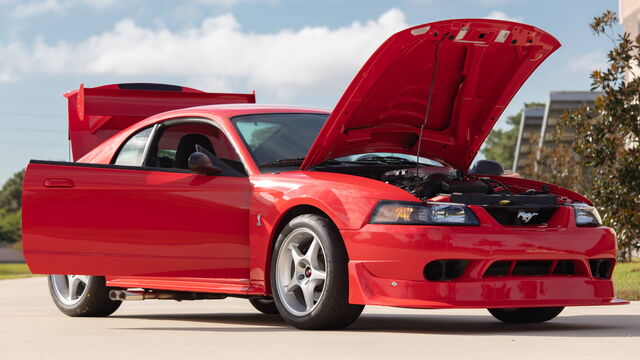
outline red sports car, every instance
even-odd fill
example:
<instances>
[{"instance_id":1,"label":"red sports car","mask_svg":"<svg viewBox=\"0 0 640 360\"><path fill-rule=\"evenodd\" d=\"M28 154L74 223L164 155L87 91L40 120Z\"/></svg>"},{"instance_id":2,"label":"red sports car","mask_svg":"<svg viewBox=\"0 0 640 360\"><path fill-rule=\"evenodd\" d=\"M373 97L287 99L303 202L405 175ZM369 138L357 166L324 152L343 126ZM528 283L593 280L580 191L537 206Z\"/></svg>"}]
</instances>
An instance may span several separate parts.
<instances>
[{"instance_id":1,"label":"red sports car","mask_svg":"<svg viewBox=\"0 0 640 360\"><path fill-rule=\"evenodd\" d=\"M49 275L50 292L57 307L69 316L107 316L116 310L123 300L162 299L188 300L245 297L261 312L279 314L295 327L306 329L342 328L354 322L366 304L420 308L488 308L493 317L506 322L542 322L556 317L565 306L624 304L615 297L611 275L615 264L616 240L613 230L602 226L598 213L586 197L553 185L502 175L500 164L484 161L468 169L487 135L517 90L540 63L561 45L554 37L534 27L505 21L467 19L436 22L407 29L392 36L365 63L333 110L255 104L255 94L207 93L179 86L137 83L84 88L66 94L69 104L69 133L73 162L31 161L26 170L23 200L24 255L32 271Z\"/></svg>"}]
</instances>

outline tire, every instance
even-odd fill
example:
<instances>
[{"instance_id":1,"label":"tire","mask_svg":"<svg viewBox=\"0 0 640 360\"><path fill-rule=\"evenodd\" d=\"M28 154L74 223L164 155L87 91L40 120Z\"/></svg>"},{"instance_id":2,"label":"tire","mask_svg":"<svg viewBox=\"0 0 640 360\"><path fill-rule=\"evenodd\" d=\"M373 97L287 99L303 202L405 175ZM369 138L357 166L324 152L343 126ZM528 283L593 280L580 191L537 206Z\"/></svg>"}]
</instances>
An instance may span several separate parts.
<instances>
[{"instance_id":1,"label":"tire","mask_svg":"<svg viewBox=\"0 0 640 360\"><path fill-rule=\"evenodd\" d=\"M539 307L537 308L524 308L502 309L487 309L496 319L506 323L540 323L548 321L554 318L560 314L565 307Z\"/></svg>"},{"instance_id":2,"label":"tire","mask_svg":"<svg viewBox=\"0 0 640 360\"><path fill-rule=\"evenodd\" d=\"M272 315L279 314L277 307L273 299L267 298L250 298L249 300L252 306L259 311L263 313Z\"/></svg>"},{"instance_id":3,"label":"tire","mask_svg":"<svg viewBox=\"0 0 640 360\"><path fill-rule=\"evenodd\" d=\"M105 277L95 276L67 275L48 275L48 281L50 293L55 304L62 313L72 317L104 317L109 315L116 311L123 301L114 301L109 299L109 289L105 285ZM72 291L70 296L69 285L72 283L78 283L74 286L77 291Z\"/></svg>"},{"instance_id":4,"label":"tire","mask_svg":"<svg viewBox=\"0 0 640 360\"><path fill-rule=\"evenodd\" d=\"M292 219L279 234L272 254L270 278L274 301L281 316L290 324L299 329L316 330L341 329L351 325L358 317L365 306L348 304L348 257L341 237L336 227L326 218L313 214L305 214Z\"/></svg>"}]
</instances>

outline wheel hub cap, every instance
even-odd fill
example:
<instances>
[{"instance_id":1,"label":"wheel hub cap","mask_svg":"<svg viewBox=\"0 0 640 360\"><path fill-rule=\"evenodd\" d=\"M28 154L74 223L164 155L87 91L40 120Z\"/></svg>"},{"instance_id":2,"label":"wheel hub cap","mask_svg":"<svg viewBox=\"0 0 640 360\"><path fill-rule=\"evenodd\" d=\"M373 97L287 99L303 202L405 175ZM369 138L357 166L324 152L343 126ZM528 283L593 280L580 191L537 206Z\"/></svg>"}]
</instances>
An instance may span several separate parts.
<instances>
[{"instance_id":1,"label":"wheel hub cap","mask_svg":"<svg viewBox=\"0 0 640 360\"><path fill-rule=\"evenodd\" d=\"M83 275L51 275L51 277L54 293L60 302L66 305L73 305L79 302L84 296L87 291L89 276Z\"/></svg>"},{"instance_id":2,"label":"wheel hub cap","mask_svg":"<svg viewBox=\"0 0 640 360\"><path fill-rule=\"evenodd\" d=\"M276 281L278 289L277 295L286 309L291 313L298 316L303 316L309 314L319 302L324 292L327 267L323 248L319 239L311 230L304 228L299 228L288 234L278 252L276 263Z\"/></svg>"}]
</instances>

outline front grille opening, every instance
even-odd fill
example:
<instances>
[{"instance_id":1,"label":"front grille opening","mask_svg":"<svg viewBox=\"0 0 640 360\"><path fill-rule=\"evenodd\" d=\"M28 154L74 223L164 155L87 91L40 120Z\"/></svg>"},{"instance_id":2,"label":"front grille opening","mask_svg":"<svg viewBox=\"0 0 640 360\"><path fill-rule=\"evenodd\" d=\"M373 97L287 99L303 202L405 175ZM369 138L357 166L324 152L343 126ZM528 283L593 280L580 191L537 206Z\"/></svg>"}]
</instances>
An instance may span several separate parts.
<instances>
[{"instance_id":1,"label":"front grille opening","mask_svg":"<svg viewBox=\"0 0 640 360\"><path fill-rule=\"evenodd\" d=\"M612 274L613 262L611 259L590 259L589 262L591 273L594 278L603 279L610 279Z\"/></svg>"},{"instance_id":2,"label":"front grille opening","mask_svg":"<svg viewBox=\"0 0 640 360\"><path fill-rule=\"evenodd\" d=\"M430 262L426 265L423 271L424 278L430 281L451 281L463 275L469 263L469 260L438 260Z\"/></svg>"},{"instance_id":3,"label":"front grille opening","mask_svg":"<svg viewBox=\"0 0 640 360\"><path fill-rule=\"evenodd\" d=\"M494 206L492 205L484 207L487 212L502 225L511 226L520 226L539 225L547 223L551 218L557 209L557 206L533 207L511 206Z\"/></svg>"},{"instance_id":4,"label":"front grille opening","mask_svg":"<svg viewBox=\"0 0 640 360\"><path fill-rule=\"evenodd\" d=\"M511 274L517 276L536 276L545 275L549 274L551 269L552 261L537 261L517 261L513 269Z\"/></svg>"},{"instance_id":5,"label":"front grille opening","mask_svg":"<svg viewBox=\"0 0 640 360\"><path fill-rule=\"evenodd\" d=\"M585 264L579 260L559 260L555 261L549 260L499 260L492 263L483 274L483 278L494 277L521 276L588 276L588 271ZM603 270L594 269L591 273L601 271L601 275L610 275L610 266L608 268L599 261L608 261L605 259L594 261L592 266L599 266Z\"/></svg>"},{"instance_id":6,"label":"front grille opening","mask_svg":"<svg viewBox=\"0 0 640 360\"><path fill-rule=\"evenodd\" d=\"M576 266L575 266L573 261L566 260L562 260L557 262L553 272L554 275L573 275L576 271Z\"/></svg>"},{"instance_id":7,"label":"front grille opening","mask_svg":"<svg viewBox=\"0 0 640 360\"><path fill-rule=\"evenodd\" d=\"M490 265L490 267L485 271L484 275L485 277L502 276L508 276L512 261L497 261Z\"/></svg>"}]
</instances>

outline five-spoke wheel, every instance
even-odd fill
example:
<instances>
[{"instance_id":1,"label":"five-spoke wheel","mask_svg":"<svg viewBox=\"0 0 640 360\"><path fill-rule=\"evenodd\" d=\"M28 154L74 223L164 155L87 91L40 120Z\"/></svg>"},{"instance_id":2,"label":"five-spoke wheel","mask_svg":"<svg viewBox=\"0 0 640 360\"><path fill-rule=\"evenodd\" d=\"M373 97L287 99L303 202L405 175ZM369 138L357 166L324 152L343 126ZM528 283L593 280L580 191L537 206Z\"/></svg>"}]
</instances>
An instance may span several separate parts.
<instances>
[{"instance_id":1,"label":"five-spoke wheel","mask_svg":"<svg viewBox=\"0 0 640 360\"><path fill-rule=\"evenodd\" d=\"M280 290L282 303L289 312L298 316L307 315L313 310L322 297L326 276L326 266L324 252L319 239L309 228L298 228L291 232L285 239L281 247L277 258L276 273L276 283Z\"/></svg>"},{"instance_id":2,"label":"five-spoke wheel","mask_svg":"<svg viewBox=\"0 0 640 360\"><path fill-rule=\"evenodd\" d=\"M83 275L51 275L51 281L53 290L59 301L67 305L73 305L79 302L85 294L89 280L89 276Z\"/></svg>"},{"instance_id":3,"label":"five-spoke wheel","mask_svg":"<svg viewBox=\"0 0 640 360\"><path fill-rule=\"evenodd\" d=\"M105 280L103 277L82 275L49 275L48 279L50 292L53 300L57 307L65 314L71 316L107 316L114 312L120 305L122 301L113 301L109 299L108 293L109 289L105 285Z\"/></svg>"},{"instance_id":4,"label":"five-spoke wheel","mask_svg":"<svg viewBox=\"0 0 640 360\"><path fill-rule=\"evenodd\" d=\"M328 219L319 215L307 214L292 219L281 231L274 247L271 269L271 281L273 297L280 314L291 324L302 329L336 329L346 327L356 320L364 306L348 304L348 273L347 269L348 257L338 230Z\"/></svg>"}]
</instances>

